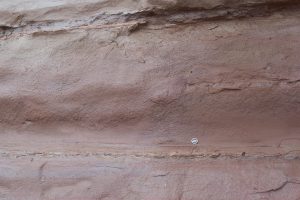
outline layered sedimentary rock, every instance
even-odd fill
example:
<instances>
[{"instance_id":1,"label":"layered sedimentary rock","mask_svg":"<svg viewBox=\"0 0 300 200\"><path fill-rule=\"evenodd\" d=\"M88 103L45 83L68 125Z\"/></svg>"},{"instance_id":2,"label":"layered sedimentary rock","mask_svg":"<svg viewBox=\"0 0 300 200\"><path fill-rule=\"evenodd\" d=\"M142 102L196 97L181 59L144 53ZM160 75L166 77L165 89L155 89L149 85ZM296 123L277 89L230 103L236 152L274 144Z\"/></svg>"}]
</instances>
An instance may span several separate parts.
<instances>
[{"instance_id":1,"label":"layered sedimentary rock","mask_svg":"<svg viewBox=\"0 0 300 200\"><path fill-rule=\"evenodd\" d=\"M15 0L0 2L0 151L0 199L206 199L277 199L296 200L300 198L300 92L300 2L289 0L214 0L206 1L184 0L152 0L134 1L127 0L49 1L24 1ZM190 141L198 137L199 143L193 146Z\"/></svg>"}]
</instances>

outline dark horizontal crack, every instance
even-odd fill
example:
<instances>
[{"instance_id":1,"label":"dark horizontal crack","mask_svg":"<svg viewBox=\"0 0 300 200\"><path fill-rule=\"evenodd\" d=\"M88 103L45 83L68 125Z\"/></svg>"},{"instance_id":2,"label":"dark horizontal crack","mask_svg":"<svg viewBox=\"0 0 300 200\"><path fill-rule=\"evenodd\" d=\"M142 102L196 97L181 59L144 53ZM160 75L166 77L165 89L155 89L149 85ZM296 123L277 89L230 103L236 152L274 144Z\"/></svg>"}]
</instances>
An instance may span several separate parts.
<instances>
[{"instance_id":1,"label":"dark horizontal crack","mask_svg":"<svg viewBox=\"0 0 300 200\"><path fill-rule=\"evenodd\" d=\"M0 26L0 30L2 30L2 31L15 29L16 28L12 26L8 26L2 25Z\"/></svg>"},{"instance_id":2,"label":"dark horizontal crack","mask_svg":"<svg viewBox=\"0 0 300 200\"><path fill-rule=\"evenodd\" d=\"M169 175L170 173L169 171L168 173L155 175L152 177L164 177Z\"/></svg>"}]
</instances>

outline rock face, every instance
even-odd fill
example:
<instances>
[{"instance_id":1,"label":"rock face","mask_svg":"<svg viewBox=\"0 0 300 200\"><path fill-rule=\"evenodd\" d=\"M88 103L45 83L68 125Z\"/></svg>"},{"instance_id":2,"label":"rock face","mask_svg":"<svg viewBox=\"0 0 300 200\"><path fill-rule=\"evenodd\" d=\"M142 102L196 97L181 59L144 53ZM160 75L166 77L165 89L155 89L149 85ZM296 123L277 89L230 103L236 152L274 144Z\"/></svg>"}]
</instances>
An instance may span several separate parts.
<instances>
[{"instance_id":1,"label":"rock face","mask_svg":"<svg viewBox=\"0 0 300 200\"><path fill-rule=\"evenodd\" d=\"M4 0L0 6L0 199L125 199L236 200L245 199L300 200L300 192L300 2L295 0L88 0L50 0L38 1ZM191 144L192 137L200 141L195 145Z\"/></svg>"}]
</instances>

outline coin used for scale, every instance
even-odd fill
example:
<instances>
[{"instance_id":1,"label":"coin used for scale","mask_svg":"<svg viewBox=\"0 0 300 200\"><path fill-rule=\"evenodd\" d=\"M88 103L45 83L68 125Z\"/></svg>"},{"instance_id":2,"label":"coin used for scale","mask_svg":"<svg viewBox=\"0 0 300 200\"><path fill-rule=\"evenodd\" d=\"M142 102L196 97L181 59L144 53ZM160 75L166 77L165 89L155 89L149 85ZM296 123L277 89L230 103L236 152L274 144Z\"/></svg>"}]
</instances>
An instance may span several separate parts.
<instances>
[{"instance_id":1,"label":"coin used for scale","mask_svg":"<svg viewBox=\"0 0 300 200\"><path fill-rule=\"evenodd\" d=\"M198 144L198 139L196 138L192 138L191 141L191 143L195 145L196 144Z\"/></svg>"}]
</instances>

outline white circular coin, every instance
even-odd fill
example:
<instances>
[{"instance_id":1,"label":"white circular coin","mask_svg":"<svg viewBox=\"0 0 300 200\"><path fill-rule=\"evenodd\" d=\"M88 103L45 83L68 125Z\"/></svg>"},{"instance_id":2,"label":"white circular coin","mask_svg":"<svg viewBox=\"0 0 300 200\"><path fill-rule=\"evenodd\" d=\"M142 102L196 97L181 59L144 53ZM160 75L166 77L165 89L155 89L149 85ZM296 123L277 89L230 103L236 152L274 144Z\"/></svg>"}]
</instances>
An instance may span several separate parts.
<instances>
[{"instance_id":1,"label":"white circular coin","mask_svg":"<svg viewBox=\"0 0 300 200\"><path fill-rule=\"evenodd\" d=\"M196 138L192 138L191 141L191 143L195 145L196 144L198 144L198 139Z\"/></svg>"}]
</instances>

